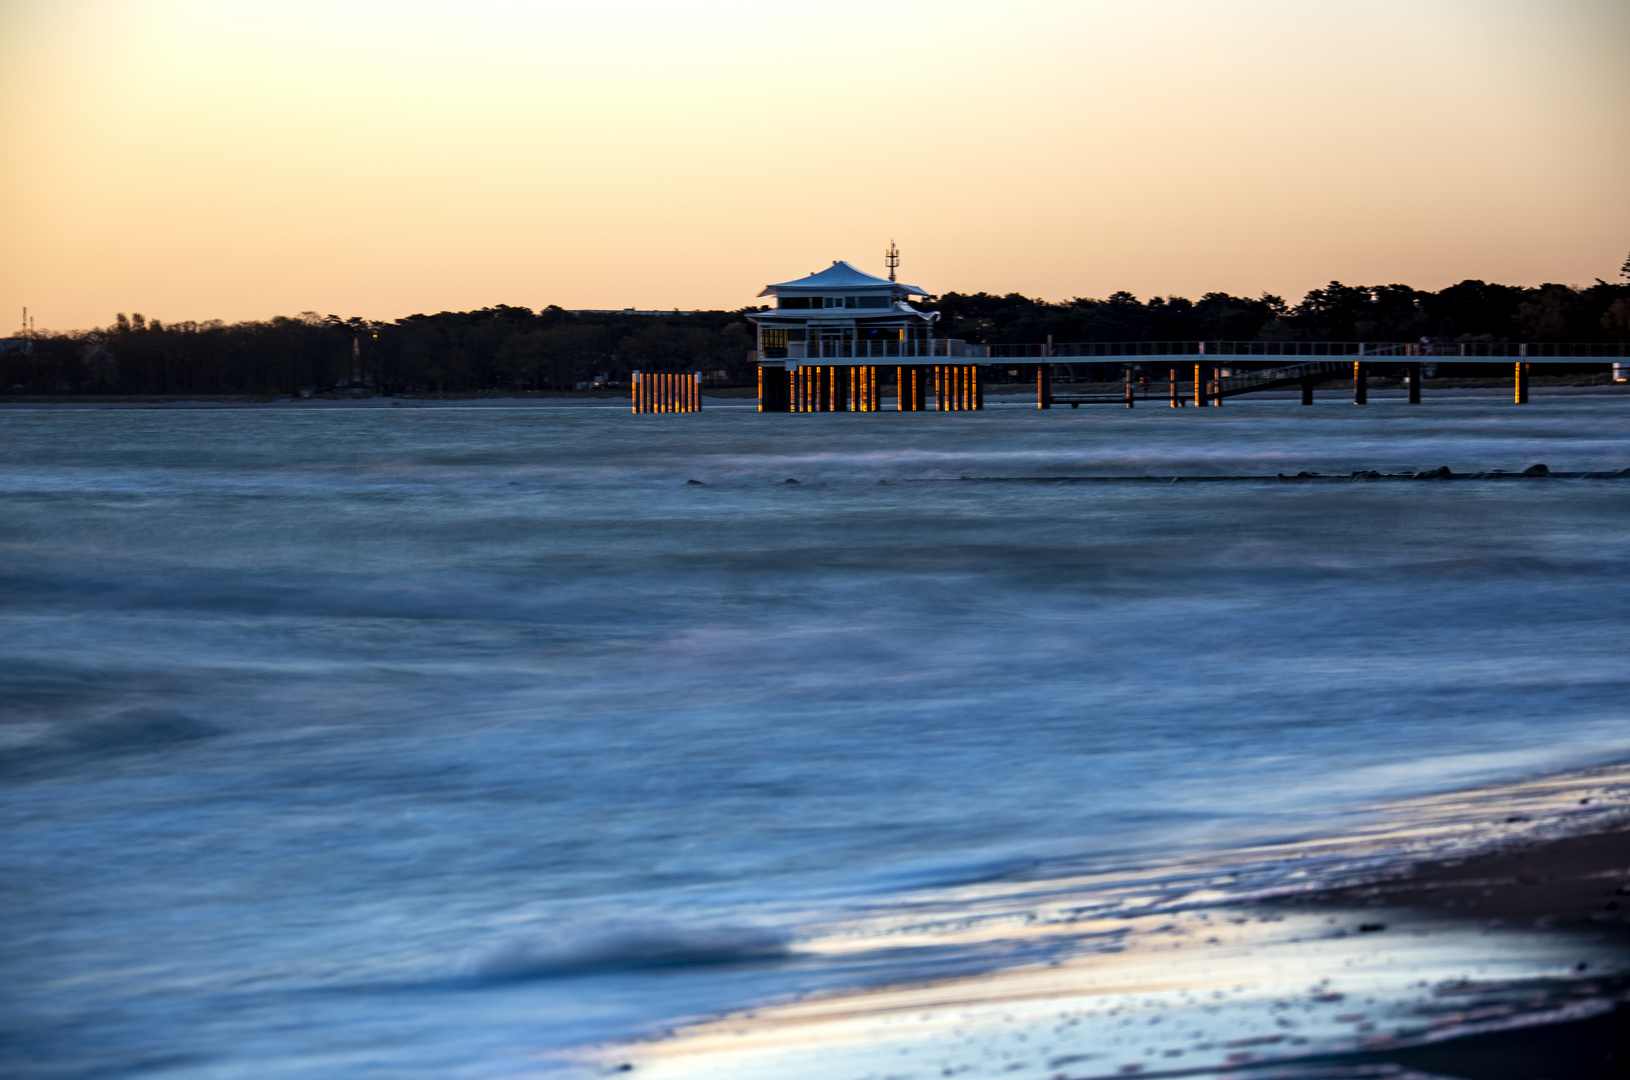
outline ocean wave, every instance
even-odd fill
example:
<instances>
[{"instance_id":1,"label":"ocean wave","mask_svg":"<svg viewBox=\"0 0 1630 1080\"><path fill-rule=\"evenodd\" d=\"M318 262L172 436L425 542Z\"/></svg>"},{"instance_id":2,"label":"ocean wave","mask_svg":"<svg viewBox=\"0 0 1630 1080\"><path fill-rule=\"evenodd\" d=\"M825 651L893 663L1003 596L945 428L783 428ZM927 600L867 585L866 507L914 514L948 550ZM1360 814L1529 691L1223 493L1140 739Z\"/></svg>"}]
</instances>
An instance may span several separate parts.
<instances>
[{"instance_id":1,"label":"ocean wave","mask_svg":"<svg viewBox=\"0 0 1630 1080\"><path fill-rule=\"evenodd\" d=\"M575 977L665 969L712 967L771 962L787 959L793 953L786 935L772 929L755 927L689 928L647 925L599 929L565 943L513 942L481 958L472 966L471 979L480 983Z\"/></svg>"}]
</instances>

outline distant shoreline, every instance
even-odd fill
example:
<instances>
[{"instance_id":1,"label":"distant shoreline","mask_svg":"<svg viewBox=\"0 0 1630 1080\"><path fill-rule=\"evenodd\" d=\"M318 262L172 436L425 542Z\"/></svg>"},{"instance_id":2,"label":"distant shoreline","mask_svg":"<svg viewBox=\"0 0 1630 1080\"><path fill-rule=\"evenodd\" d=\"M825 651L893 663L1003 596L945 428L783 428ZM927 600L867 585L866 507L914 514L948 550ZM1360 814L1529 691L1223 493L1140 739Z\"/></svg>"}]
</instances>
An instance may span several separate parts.
<instances>
[{"instance_id":1,"label":"distant shoreline","mask_svg":"<svg viewBox=\"0 0 1630 1080\"><path fill-rule=\"evenodd\" d=\"M0 409L308 409L451 408L628 408L628 391L591 393L506 395L468 393L436 395L278 397L272 399L247 395L108 395L102 396L36 395L0 396ZM1425 380L1426 405L1434 398L1510 398L1510 380L1481 379ZM1630 396L1630 384L1584 384L1559 378L1549 386L1536 377L1531 384L1531 397L1596 396ZM725 388L703 393L704 406L719 408L752 408L757 402L752 388ZM998 385L987 388L986 400L993 403L1034 403L1035 392L1031 387ZM1122 383L1053 384L1054 393L1119 393ZM1368 392L1371 400L1403 399L1407 391L1371 380ZM1318 387L1320 402L1344 401L1345 383L1333 382ZM1251 397L1266 400L1296 399L1300 391L1264 391ZM1160 400L1140 400L1140 407L1161 407Z\"/></svg>"}]
</instances>

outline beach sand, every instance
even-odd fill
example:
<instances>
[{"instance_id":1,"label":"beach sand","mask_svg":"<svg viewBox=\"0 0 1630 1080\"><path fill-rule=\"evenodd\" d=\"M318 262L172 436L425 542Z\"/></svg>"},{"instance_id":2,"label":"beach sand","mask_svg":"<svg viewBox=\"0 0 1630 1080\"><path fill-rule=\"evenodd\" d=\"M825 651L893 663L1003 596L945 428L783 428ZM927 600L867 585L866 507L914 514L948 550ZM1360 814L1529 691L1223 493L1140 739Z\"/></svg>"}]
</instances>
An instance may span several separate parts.
<instances>
[{"instance_id":1,"label":"beach sand","mask_svg":"<svg viewBox=\"0 0 1630 1080\"><path fill-rule=\"evenodd\" d=\"M1625 1038L1630 980L1630 770L1613 768L1404 802L1383 808L1350 835L1205 854L1155 866L983 885L922 896L918 905L829 928L799 946L823 957L938 948L983 950L987 971L903 984L819 993L730 1016L703 1019L642 1043L597 1048L591 1058L599 1067L663 1078L1043 1077L1048 1080L1226 1075L1284 1078L1434 1075L1490 1080L1630 1076Z\"/></svg>"}]
</instances>

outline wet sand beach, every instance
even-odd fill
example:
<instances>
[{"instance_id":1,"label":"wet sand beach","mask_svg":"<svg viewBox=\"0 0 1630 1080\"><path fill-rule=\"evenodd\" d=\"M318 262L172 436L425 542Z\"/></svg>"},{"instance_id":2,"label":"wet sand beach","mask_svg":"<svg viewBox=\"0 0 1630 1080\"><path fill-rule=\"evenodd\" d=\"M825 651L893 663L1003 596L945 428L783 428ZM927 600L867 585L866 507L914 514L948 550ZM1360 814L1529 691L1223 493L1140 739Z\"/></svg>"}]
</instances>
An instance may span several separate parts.
<instances>
[{"instance_id":1,"label":"wet sand beach","mask_svg":"<svg viewBox=\"0 0 1630 1080\"><path fill-rule=\"evenodd\" d=\"M1397 877L1290 902L1290 908L1343 910L1358 906L1377 912L1374 927L1397 911L1405 920L1424 916L1482 925L1494 933L1505 927L1534 927L1570 940L1579 956L1571 977L1537 979L1527 985L1445 988L1444 999L1524 996L1530 1007L1550 1005L1562 1017L1464 1036L1359 1054L1323 1063L1329 1067L1387 1066L1472 1080L1515 1080L1540 1077L1621 1078L1630 1075L1630 984L1623 961L1630 948L1630 830L1610 826L1607 831L1512 843L1482 856L1423 862ZM1480 1006L1488 1020L1523 1019L1519 1007L1502 1003Z\"/></svg>"},{"instance_id":2,"label":"wet sand beach","mask_svg":"<svg viewBox=\"0 0 1630 1080\"><path fill-rule=\"evenodd\" d=\"M915 919L892 915L840 928L799 947L824 953L987 943L1014 956L1007 969L820 996L695 1024L645 1044L604 1048L599 1064L654 1077L1037 1076L1051 1080L1228 1075L1285 1078L1436 1075L1483 1080L1626 1076L1625 1020L1630 980L1630 769L1619 767L1394 804L1348 836L1220 853L1153 866L922 897Z\"/></svg>"}]
</instances>

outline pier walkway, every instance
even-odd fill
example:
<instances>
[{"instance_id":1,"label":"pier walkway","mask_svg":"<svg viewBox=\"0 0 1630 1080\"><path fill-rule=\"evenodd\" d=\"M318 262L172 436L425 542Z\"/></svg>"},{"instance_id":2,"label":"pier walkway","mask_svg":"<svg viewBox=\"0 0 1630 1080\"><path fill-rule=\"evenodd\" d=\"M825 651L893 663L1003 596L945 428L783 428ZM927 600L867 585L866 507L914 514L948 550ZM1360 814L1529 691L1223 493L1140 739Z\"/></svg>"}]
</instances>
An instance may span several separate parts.
<instances>
[{"instance_id":1,"label":"pier walkway","mask_svg":"<svg viewBox=\"0 0 1630 1080\"><path fill-rule=\"evenodd\" d=\"M1611 370L1615 382L1630 382L1630 343L1353 342L1154 342L987 345L942 338L892 341L812 341L759 360L760 412L882 411L885 384L894 383L897 411L964 411L981 409L992 369L1007 368L1007 376L1016 375L1015 365L1031 369L1038 407L1139 404L1160 401L1173 407L1221 405L1228 397L1299 386L1303 404L1312 404L1316 385L1350 379L1354 404L1367 404L1370 375L1402 375L1410 403L1421 402L1422 380L1471 365L1504 367L1511 375L1514 403L1527 403L1532 365ZM1123 388L1118 394L1054 394L1051 384L1057 375L1076 381L1080 367L1120 366Z\"/></svg>"}]
</instances>

